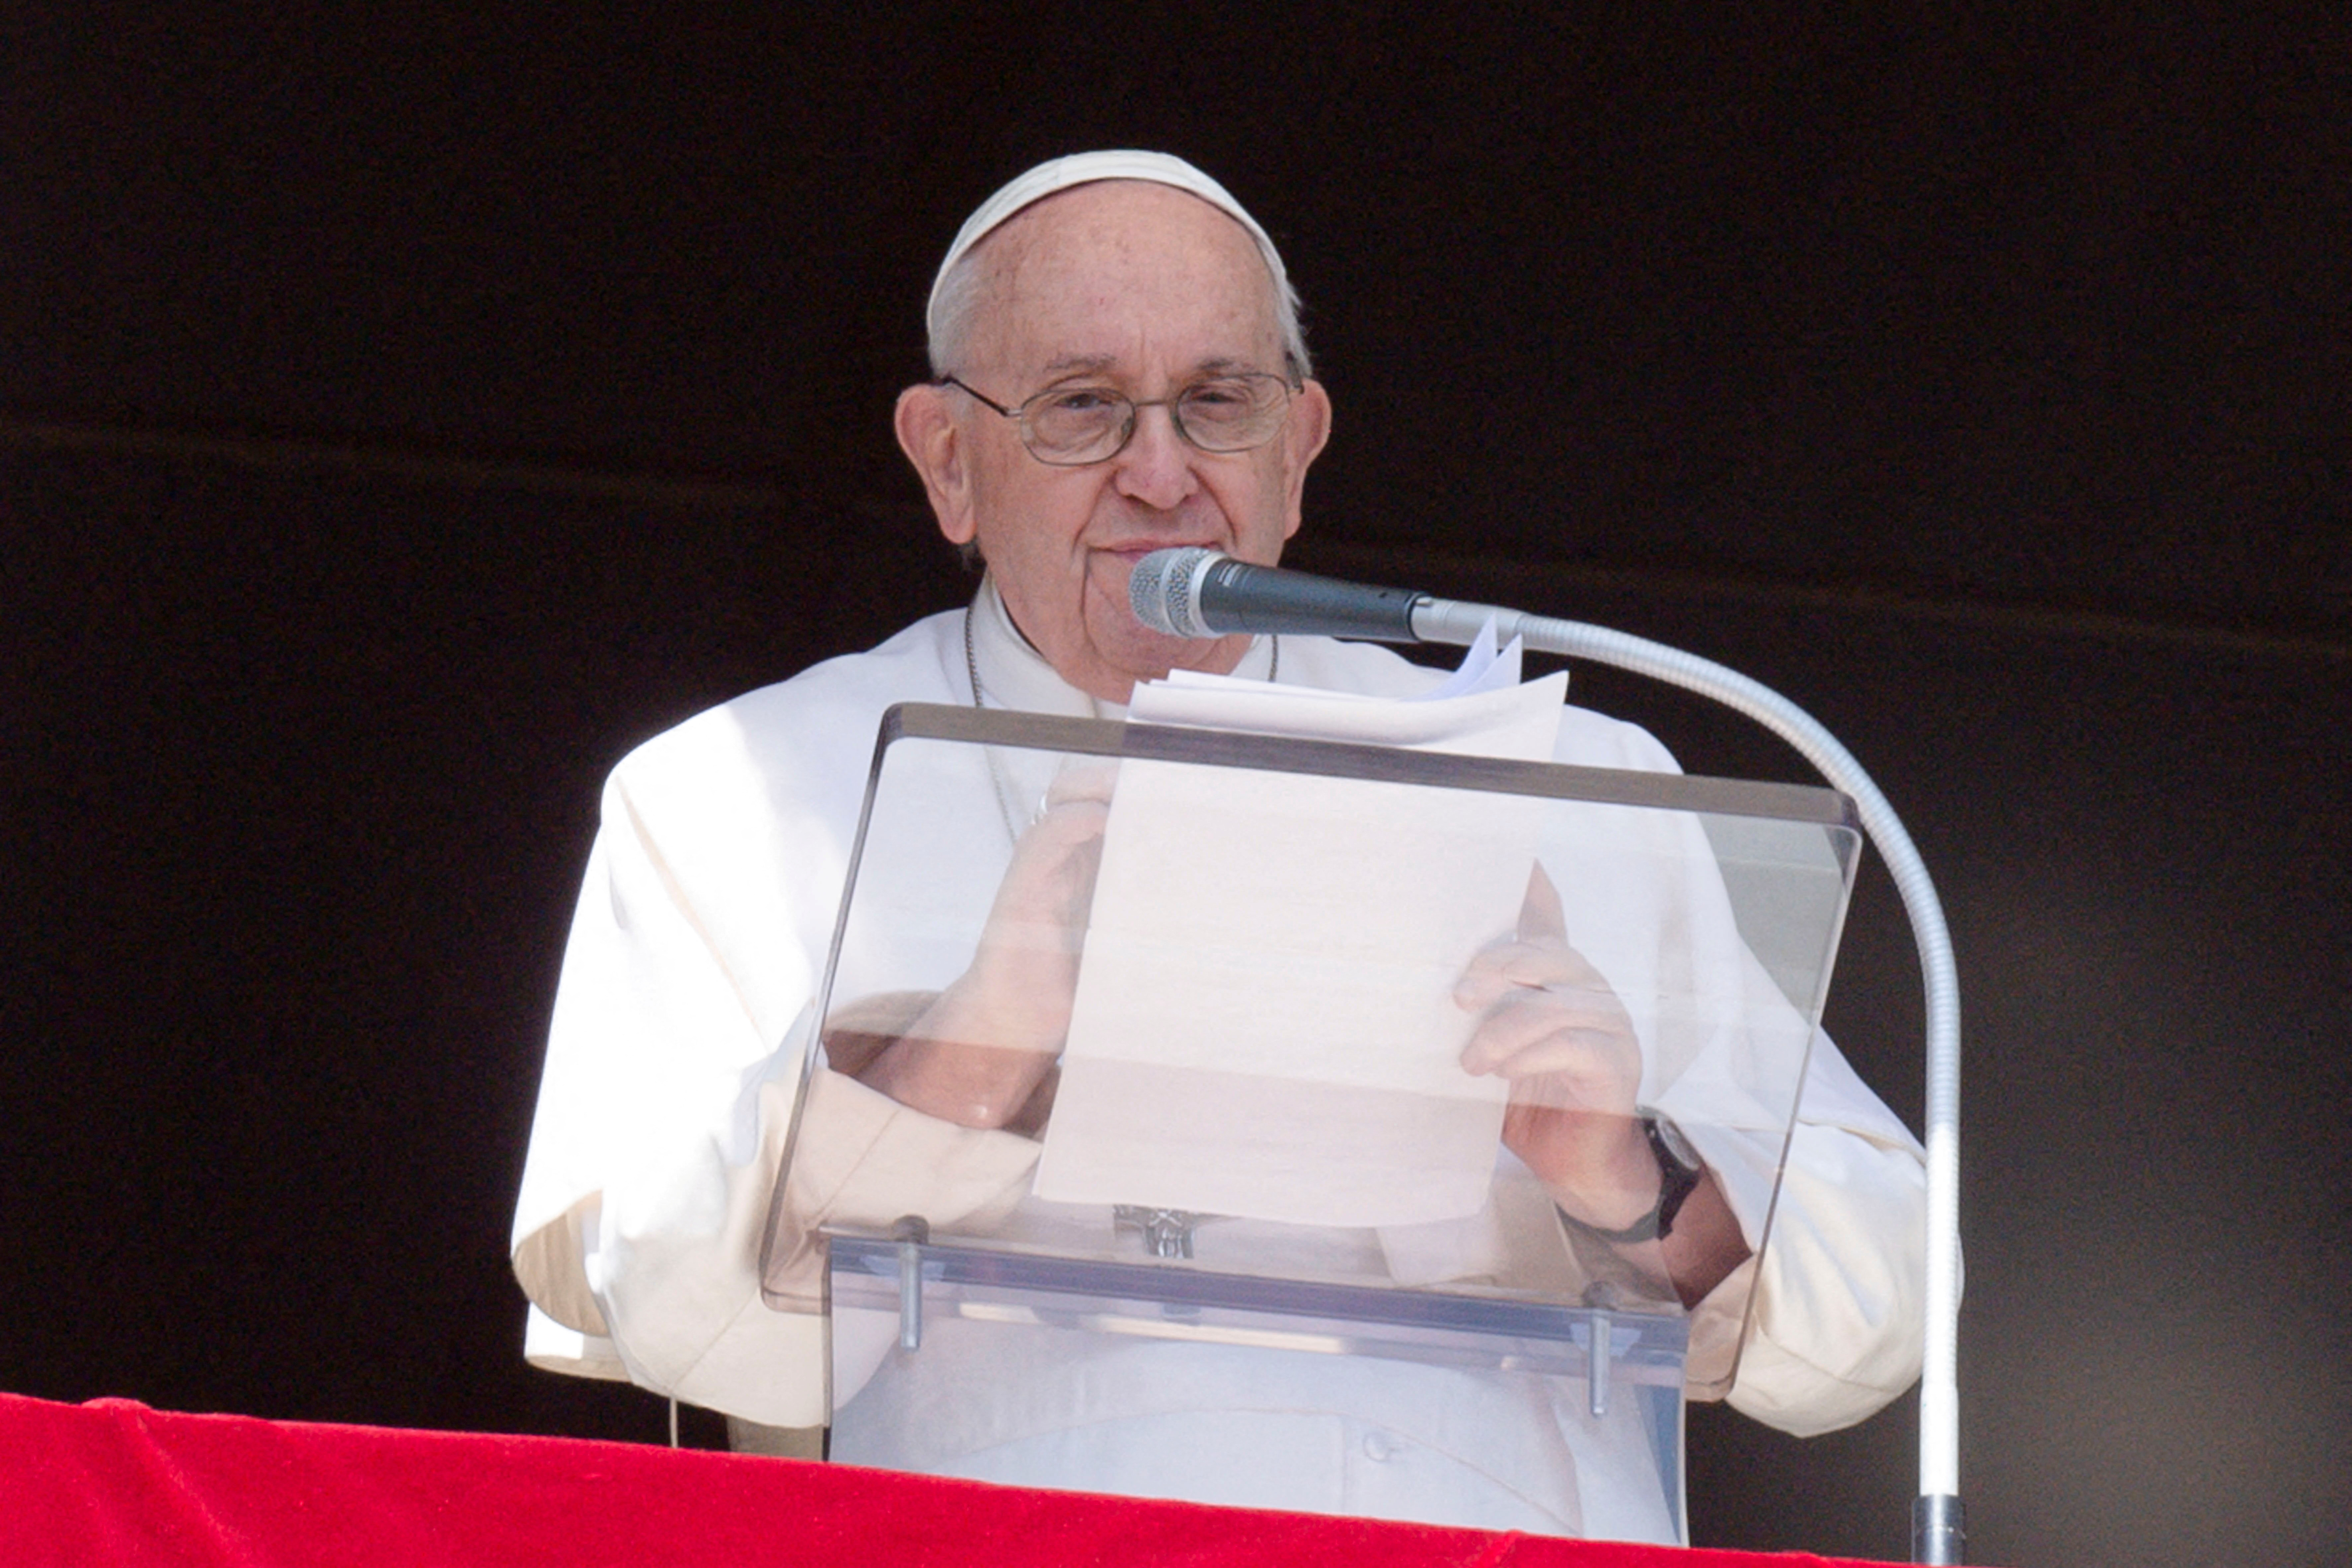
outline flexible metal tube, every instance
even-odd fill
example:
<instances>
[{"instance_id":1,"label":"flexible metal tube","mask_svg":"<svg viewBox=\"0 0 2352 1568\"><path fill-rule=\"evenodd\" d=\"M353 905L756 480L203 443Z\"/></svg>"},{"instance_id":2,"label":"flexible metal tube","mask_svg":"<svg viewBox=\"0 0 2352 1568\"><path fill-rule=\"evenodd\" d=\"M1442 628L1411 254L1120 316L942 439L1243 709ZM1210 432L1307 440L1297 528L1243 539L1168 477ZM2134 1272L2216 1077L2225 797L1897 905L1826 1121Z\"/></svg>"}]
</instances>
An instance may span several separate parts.
<instances>
[{"instance_id":1,"label":"flexible metal tube","mask_svg":"<svg viewBox=\"0 0 2352 1568\"><path fill-rule=\"evenodd\" d=\"M1958 1231L1959 997L1948 931L1928 872L1894 809L1863 767L1822 725L1788 699L1735 670L1669 646L1600 626L1484 605L1431 600L1413 609L1412 630L1423 640L1467 647L1491 616L1501 644L1517 636L1532 650L1593 660L1663 680L1720 701L1778 733L1855 803L1865 831L1885 858L1913 929L1924 979L1927 1056L1927 1247L1919 1449L1919 1495L1949 1503L1930 1511L1949 1521L1914 1543L1916 1562L1958 1563L1958 1419L1957 1337L1961 1280Z\"/></svg>"}]
</instances>

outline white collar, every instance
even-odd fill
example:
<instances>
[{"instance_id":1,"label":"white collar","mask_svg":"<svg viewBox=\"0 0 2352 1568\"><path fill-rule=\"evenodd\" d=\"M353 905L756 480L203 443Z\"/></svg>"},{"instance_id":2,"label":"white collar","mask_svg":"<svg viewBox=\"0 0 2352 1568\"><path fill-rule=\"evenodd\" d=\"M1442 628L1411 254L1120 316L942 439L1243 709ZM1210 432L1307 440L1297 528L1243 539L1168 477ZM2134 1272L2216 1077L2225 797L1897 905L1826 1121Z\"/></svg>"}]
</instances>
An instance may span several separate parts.
<instances>
[{"instance_id":1,"label":"white collar","mask_svg":"<svg viewBox=\"0 0 2352 1568\"><path fill-rule=\"evenodd\" d=\"M986 706L1070 717L1125 720L1127 706L1097 700L1066 682L1032 645L1013 623L991 576L984 579L968 614L971 657L979 676L979 700ZM1234 673L1242 678L1267 679L1271 672L1272 654L1269 638L1256 637Z\"/></svg>"}]
</instances>

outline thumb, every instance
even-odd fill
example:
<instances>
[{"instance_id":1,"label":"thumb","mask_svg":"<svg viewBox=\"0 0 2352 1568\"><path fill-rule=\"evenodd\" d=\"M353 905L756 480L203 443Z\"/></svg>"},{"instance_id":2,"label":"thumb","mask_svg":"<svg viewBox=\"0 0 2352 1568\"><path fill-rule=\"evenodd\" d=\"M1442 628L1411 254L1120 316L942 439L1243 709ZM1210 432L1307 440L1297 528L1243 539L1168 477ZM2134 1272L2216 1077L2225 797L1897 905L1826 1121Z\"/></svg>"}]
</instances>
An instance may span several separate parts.
<instances>
[{"instance_id":1,"label":"thumb","mask_svg":"<svg viewBox=\"0 0 2352 1568\"><path fill-rule=\"evenodd\" d=\"M1517 933L1520 941L1528 942L1549 939L1565 942L1567 935L1563 904L1559 893L1541 864L1532 867L1526 895L1517 922Z\"/></svg>"}]
</instances>

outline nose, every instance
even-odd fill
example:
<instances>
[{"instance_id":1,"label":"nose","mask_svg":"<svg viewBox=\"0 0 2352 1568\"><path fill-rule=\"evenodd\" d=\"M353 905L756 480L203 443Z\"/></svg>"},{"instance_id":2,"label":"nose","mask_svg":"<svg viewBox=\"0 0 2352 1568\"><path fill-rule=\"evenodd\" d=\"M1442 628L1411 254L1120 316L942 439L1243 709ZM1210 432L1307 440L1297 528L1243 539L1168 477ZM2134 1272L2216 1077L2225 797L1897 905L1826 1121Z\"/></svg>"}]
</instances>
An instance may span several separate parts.
<instances>
[{"instance_id":1,"label":"nose","mask_svg":"<svg viewBox=\"0 0 2352 1568\"><path fill-rule=\"evenodd\" d=\"M1144 505L1169 510L1188 499L1199 487L1193 465L1195 451L1177 432L1171 409L1162 404L1138 407L1136 430L1126 447L1114 459L1118 467L1115 483L1119 493Z\"/></svg>"}]
</instances>

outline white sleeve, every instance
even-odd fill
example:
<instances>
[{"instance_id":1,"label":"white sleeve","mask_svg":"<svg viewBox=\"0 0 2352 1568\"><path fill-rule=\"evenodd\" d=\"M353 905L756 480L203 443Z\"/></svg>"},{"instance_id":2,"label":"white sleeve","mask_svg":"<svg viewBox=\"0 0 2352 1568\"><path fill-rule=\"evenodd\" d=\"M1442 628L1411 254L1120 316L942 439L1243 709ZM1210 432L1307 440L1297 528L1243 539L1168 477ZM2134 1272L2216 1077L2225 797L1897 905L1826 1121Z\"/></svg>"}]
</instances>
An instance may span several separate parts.
<instances>
[{"instance_id":1,"label":"white sleeve","mask_svg":"<svg viewBox=\"0 0 2352 1568\"><path fill-rule=\"evenodd\" d=\"M1693 1310L1690 1384L1695 1397L1727 1397L1735 1409L1799 1436L1830 1431L1866 1418L1905 1391L1918 1376L1923 1352L1926 1234L1924 1150L1897 1117L1862 1082L1829 1037L1790 1015L1797 1047L1811 1037L1776 1205L1772 1186L1784 1097L1767 1095L1768 1118L1740 1114L1738 1098L1715 1098L1744 1081L1739 1054L1702 1053L1703 1063L1658 1104L1673 1112L1690 1103L1698 1113L1675 1119L1710 1165L1752 1247L1771 1223L1765 1252L1734 1271ZM1674 772L1673 758L1645 732L1571 711L1577 749L1562 760ZM1687 921L1695 942L1713 952L1740 951L1717 878L1695 875L1654 919L1666 927ZM1748 960L1747 1017L1761 1018L1780 995ZM1712 852L1691 828L1685 865L1712 865ZM1613 886L1612 898L1645 883L1630 878ZM1571 892L1571 935L1579 934Z\"/></svg>"},{"instance_id":2,"label":"white sleeve","mask_svg":"<svg viewBox=\"0 0 2352 1568\"><path fill-rule=\"evenodd\" d=\"M757 773L733 765L725 748L703 745L632 760L611 782L566 952L513 1237L515 1269L536 1310L525 1351L536 1365L593 1376L619 1373L654 1391L774 1426L815 1426L829 1418L821 1296L806 1232L829 1220L876 1226L911 1211L945 1225L1018 1192L1037 1145L1014 1134L961 1128L899 1107L861 1085L821 1070L796 1161L782 1265L806 1311L776 1311L763 1300L758 1268L807 1039L810 1006L841 880L840 848L821 827L789 838Z\"/></svg>"},{"instance_id":3,"label":"white sleeve","mask_svg":"<svg viewBox=\"0 0 2352 1568\"><path fill-rule=\"evenodd\" d=\"M781 1049L791 1017L775 1015L813 989L800 945L773 919L750 919L766 952L756 980L733 964L713 932L723 920L740 936L748 918L763 912L697 907L618 774L606 785L603 827L590 859L567 948L514 1230L517 1271L534 1304L557 1321L583 1333L580 1367L616 1359L635 1382L778 1425L810 1425L823 1420L822 1325L817 1320L772 1312L761 1303L755 1272L780 1139L797 1071L797 1040ZM541 1365L551 1359L558 1339L542 1330L533 1349Z\"/></svg>"},{"instance_id":4,"label":"white sleeve","mask_svg":"<svg viewBox=\"0 0 2352 1568\"><path fill-rule=\"evenodd\" d=\"M1795 1435L1811 1436L1854 1424L1885 1406L1916 1381L1922 1362L1926 1216L1924 1150L1888 1109L1864 1086L1825 1036L1816 1038L1766 1251L1757 1274L1748 1332L1728 1402L1747 1415Z\"/></svg>"}]
</instances>

